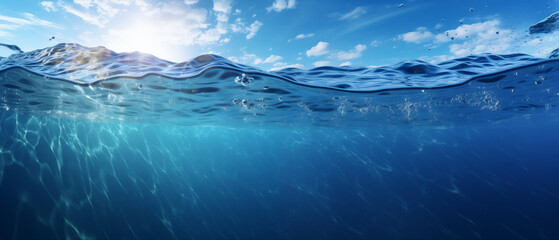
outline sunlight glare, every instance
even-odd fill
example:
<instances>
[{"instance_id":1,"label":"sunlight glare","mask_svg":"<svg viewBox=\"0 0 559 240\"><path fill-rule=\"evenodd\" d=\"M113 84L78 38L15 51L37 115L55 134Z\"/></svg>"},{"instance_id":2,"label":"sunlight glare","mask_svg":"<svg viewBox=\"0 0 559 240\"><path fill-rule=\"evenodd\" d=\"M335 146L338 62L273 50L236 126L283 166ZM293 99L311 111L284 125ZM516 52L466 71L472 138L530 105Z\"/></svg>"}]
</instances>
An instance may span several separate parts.
<instances>
[{"instance_id":1,"label":"sunlight glare","mask_svg":"<svg viewBox=\"0 0 559 240\"><path fill-rule=\"evenodd\" d=\"M132 26L126 28L110 29L107 36L105 36L106 44L108 48L118 52L132 52L136 51L151 54L163 59L178 62L185 61L187 57L192 57L185 53L185 51L177 51L177 47L184 49L184 46L178 46L170 43L169 39L165 37L164 32L161 28L150 22L140 20L135 22Z\"/></svg>"}]
</instances>

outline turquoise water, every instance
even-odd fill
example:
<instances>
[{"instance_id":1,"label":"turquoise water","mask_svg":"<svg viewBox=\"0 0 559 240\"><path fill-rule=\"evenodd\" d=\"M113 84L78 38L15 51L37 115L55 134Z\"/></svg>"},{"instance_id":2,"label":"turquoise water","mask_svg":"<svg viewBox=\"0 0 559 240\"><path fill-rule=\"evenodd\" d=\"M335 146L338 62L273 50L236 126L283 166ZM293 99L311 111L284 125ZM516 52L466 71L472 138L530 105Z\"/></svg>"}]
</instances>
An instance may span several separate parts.
<instances>
[{"instance_id":1,"label":"turquoise water","mask_svg":"<svg viewBox=\"0 0 559 240\"><path fill-rule=\"evenodd\" d=\"M435 65L415 60L378 68L324 67L309 70L291 69L269 72L231 62L217 55L204 55L185 63L173 63L140 53L118 54L104 48L88 48L75 44L62 44L49 48L17 54L0 60L0 197L0 239L407 239L555 239L559 237L559 179L558 144L559 61L552 59L541 59L525 55L477 55Z\"/></svg>"}]
</instances>

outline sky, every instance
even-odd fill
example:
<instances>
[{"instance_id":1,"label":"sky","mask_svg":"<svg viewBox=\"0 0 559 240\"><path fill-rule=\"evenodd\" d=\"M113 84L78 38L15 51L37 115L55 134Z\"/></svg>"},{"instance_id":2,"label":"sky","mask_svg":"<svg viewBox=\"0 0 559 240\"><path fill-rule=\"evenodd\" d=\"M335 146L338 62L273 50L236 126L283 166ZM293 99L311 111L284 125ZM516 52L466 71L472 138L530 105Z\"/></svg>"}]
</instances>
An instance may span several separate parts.
<instances>
[{"instance_id":1,"label":"sky","mask_svg":"<svg viewBox=\"0 0 559 240\"><path fill-rule=\"evenodd\" d=\"M365 1L351 0L338 1L294 0L182 0L171 1L150 0L0 0L0 43L19 45L23 51L29 51L49 47L59 43L78 43L89 47L104 46L116 52L129 52L138 51L176 62L187 61L199 55L208 53L221 55L233 61L254 66L266 70L277 70L287 67L295 67L306 69L322 66L377 66L393 64L408 60L421 60L433 63L474 54L490 53L501 54L521 52L540 57L544 57L559 46L559 33L529 35L527 29L532 25L559 10L559 0L509 0L446 0L442 1L392 0ZM0 56L6 56L4 49Z\"/></svg>"}]
</instances>

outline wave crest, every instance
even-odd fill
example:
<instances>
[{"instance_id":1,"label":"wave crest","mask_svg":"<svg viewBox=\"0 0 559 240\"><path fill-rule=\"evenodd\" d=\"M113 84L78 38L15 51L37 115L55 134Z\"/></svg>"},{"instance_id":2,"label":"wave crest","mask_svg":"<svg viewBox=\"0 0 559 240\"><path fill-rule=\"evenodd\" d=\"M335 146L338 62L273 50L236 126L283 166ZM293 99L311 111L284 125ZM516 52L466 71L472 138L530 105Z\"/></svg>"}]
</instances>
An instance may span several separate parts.
<instances>
[{"instance_id":1,"label":"wave crest","mask_svg":"<svg viewBox=\"0 0 559 240\"><path fill-rule=\"evenodd\" d=\"M375 68L355 67L320 67L308 70L289 68L272 72L267 72L254 67L235 63L216 55L201 55L189 61L178 63L166 61L144 53L116 53L103 47L89 48L76 44L60 44L53 47L14 55L0 60L0 107L10 112L99 120L118 120L196 125L205 124L230 126L236 123L265 123L369 126L406 123L434 124L473 121L488 122L537 114L556 119L559 102L559 59L544 60L522 54L469 56L434 65L418 60Z\"/></svg>"},{"instance_id":2,"label":"wave crest","mask_svg":"<svg viewBox=\"0 0 559 240\"><path fill-rule=\"evenodd\" d=\"M435 65L420 60L408 61L393 65L374 68L356 67L320 67L308 70L293 68L288 68L277 71L267 72L254 67L232 62L225 58L217 55L201 55L189 61L176 63L158 58L152 55L137 52L127 53L117 53L104 47L87 47L73 43L64 43L51 47L23 53L15 54L0 60L0 71L17 67L51 78L63 80L79 84L91 84L101 81L117 78L142 78L152 74L173 79L187 79L196 77L213 68L222 68L252 74L269 76L306 86L358 92L366 92L406 88L436 88L461 84L474 77L496 72L533 63L541 62L546 60L523 54L497 55L487 54L456 59L448 61Z\"/></svg>"}]
</instances>

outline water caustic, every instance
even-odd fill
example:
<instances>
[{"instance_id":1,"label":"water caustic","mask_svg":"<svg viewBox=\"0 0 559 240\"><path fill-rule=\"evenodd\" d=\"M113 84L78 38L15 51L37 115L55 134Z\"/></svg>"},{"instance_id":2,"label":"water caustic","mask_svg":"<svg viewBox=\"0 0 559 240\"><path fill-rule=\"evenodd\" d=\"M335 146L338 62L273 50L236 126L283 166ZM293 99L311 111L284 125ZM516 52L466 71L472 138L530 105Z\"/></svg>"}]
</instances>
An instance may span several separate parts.
<instances>
[{"instance_id":1,"label":"water caustic","mask_svg":"<svg viewBox=\"0 0 559 240\"><path fill-rule=\"evenodd\" d=\"M119 121L92 122L42 116L29 116L4 112L1 117L0 177L2 238L85 239L261 239L338 239L342 238L367 239L373 237L381 239L460 238L552 239L559 234L555 227L557 223L557 161L559 154L554 148L559 136L556 124L534 119L534 123L527 124L526 120L509 120L509 126L447 126L412 128L391 126L373 129L321 128L239 128L126 124Z\"/></svg>"}]
</instances>

